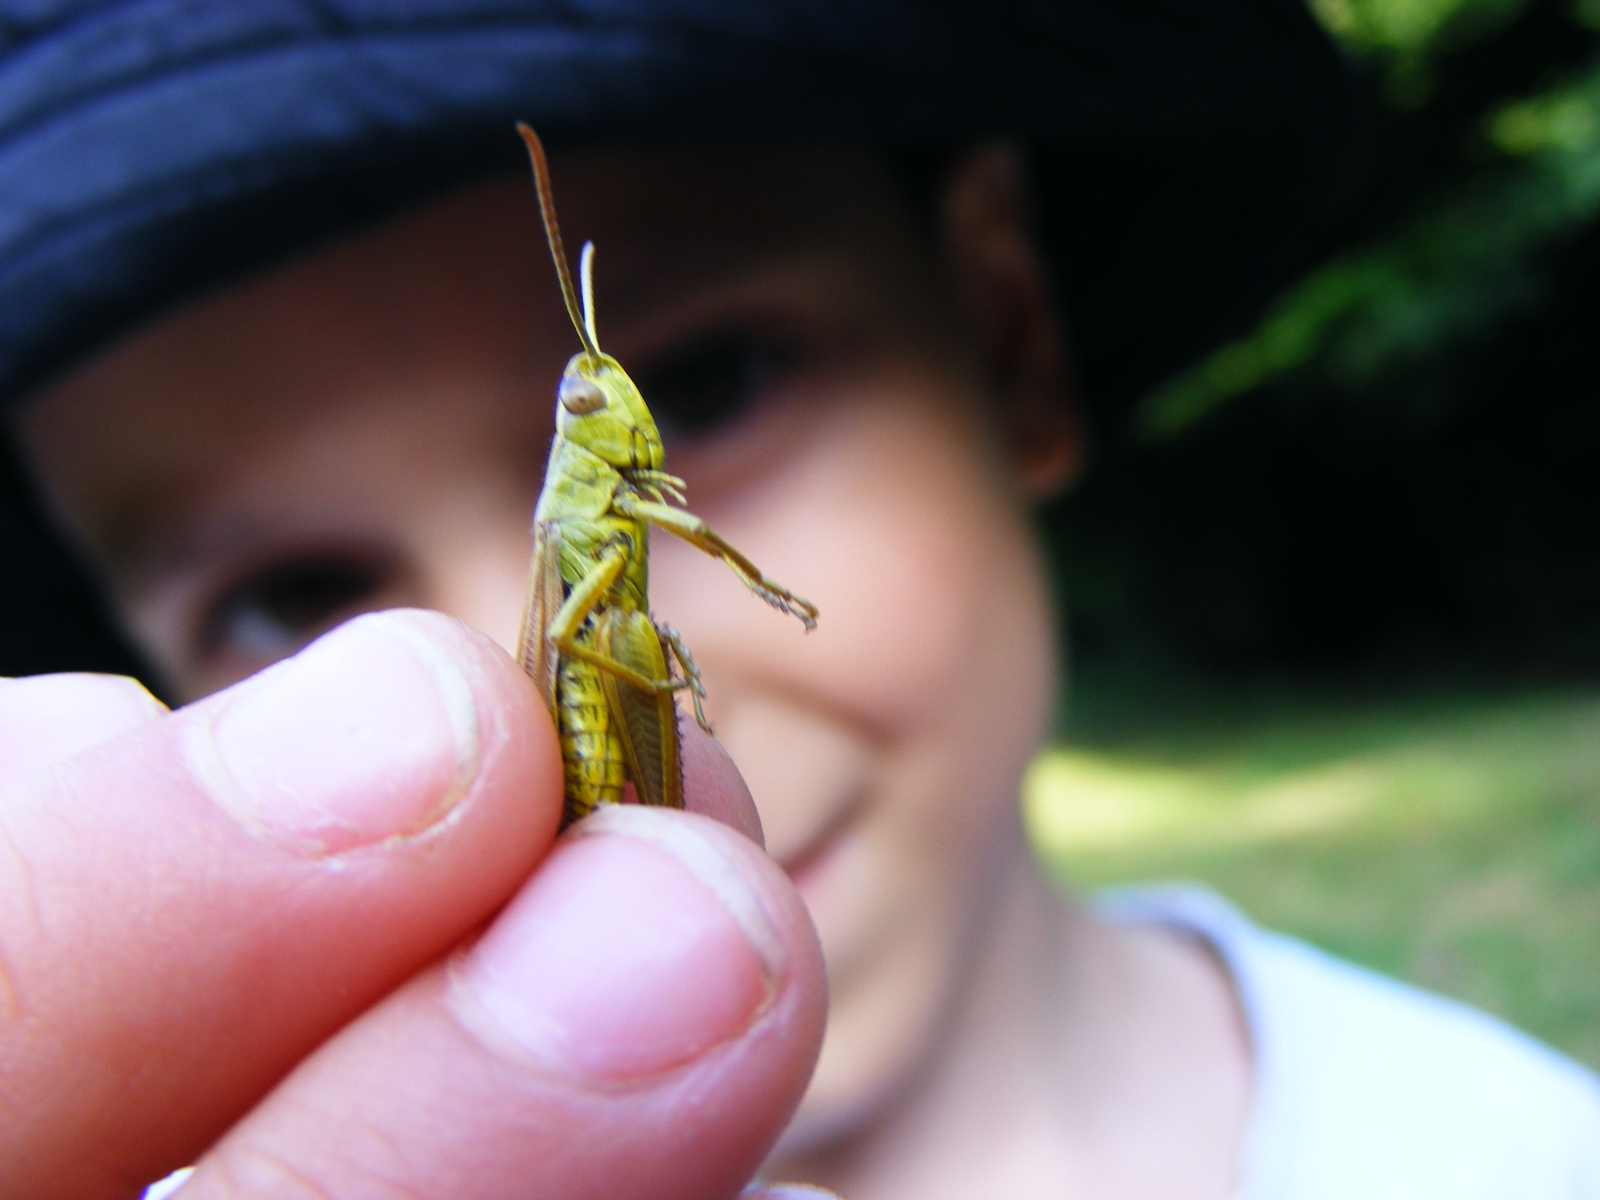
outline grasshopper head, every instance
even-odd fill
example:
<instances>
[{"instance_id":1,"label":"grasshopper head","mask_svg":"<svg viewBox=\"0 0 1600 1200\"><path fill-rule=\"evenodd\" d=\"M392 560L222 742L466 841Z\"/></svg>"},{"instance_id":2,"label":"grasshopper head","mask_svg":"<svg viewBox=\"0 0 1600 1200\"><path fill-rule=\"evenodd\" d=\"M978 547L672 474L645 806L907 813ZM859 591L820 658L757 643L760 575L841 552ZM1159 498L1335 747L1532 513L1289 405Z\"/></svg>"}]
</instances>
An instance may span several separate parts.
<instances>
[{"instance_id":1,"label":"grasshopper head","mask_svg":"<svg viewBox=\"0 0 1600 1200\"><path fill-rule=\"evenodd\" d=\"M664 457L662 442L655 421L636 386L616 360L607 354L583 351L569 361L558 389L557 428L558 435L588 450L619 470L663 468Z\"/></svg>"},{"instance_id":2,"label":"grasshopper head","mask_svg":"<svg viewBox=\"0 0 1600 1200\"><path fill-rule=\"evenodd\" d=\"M616 360L599 349L595 328L592 275L593 245L585 243L581 257L581 302L567 262L552 195L548 165L541 141L531 128L519 122L517 128L527 146L547 238L567 312L584 350L569 361L558 389L557 435L588 450L618 470L662 468L664 456L660 436L653 418L636 386Z\"/></svg>"}]
</instances>

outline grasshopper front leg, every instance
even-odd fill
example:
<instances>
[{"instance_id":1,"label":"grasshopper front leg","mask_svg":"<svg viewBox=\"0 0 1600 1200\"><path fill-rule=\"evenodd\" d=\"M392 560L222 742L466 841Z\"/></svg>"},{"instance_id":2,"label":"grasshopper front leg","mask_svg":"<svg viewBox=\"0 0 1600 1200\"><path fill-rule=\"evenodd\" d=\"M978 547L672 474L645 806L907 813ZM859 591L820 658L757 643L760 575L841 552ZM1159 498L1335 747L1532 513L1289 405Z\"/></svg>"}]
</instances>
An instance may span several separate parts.
<instances>
[{"instance_id":1,"label":"grasshopper front leg","mask_svg":"<svg viewBox=\"0 0 1600 1200\"><path fill-rule=\"evenodd\" d=\"M799 619L808 631L815 627L818 610L816 606L794 594L762 573L752 562L708 527L700 518L685 510L619 493L612 502L615 510L629 517L651 523L675 535L728 565L749 589L772 606Z\"/></svg>"}]
</instances>

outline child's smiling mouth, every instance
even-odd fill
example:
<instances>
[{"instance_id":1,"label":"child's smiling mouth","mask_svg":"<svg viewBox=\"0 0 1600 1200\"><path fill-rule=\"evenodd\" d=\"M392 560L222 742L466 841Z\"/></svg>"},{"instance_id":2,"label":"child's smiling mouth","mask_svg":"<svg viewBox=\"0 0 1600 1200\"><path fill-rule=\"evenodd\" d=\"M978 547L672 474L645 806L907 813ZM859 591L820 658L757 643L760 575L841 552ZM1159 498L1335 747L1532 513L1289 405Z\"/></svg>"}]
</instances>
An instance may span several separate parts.
<instances>
[{"instance_id":1,"label":"child's smiling mouth","mask_svg":"<svg viewBox=\"0 0 1600 1200\"><path fill-rule=\"evenodd\" d=\"M773 854L809 904L815 901L828 868L862 816L868 800L867 789L863 786L845 794L843 801L826 812L808 835L791 849Z\"/></svg>"}]
</instances>

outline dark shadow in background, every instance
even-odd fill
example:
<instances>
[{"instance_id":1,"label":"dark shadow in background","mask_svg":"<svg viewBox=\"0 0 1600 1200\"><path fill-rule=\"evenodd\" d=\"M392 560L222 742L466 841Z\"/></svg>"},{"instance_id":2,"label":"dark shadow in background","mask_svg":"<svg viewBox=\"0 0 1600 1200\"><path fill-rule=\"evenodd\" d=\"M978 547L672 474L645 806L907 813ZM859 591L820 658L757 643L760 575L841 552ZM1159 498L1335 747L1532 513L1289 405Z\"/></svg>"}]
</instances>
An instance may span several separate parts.
<instances>
[{"instance_id":1,"label":"dark shadow in background","mask_svg":"<svg viewBox=\"0 0 1600 1200\"><path fill-rule=\"evenodd\" d=\"M1103 444L1082 485L1044 515L1068 608L1075 684L1099 680L1142 681L1146 697L1170 685L1200 693L1219 686L1384 691L1565 682L1600 677L1600 229L1551 249L1515 281L1530 298L1493 327L1420 361L1398 363L1357 389L1307 370L1235 400L1169 441ZM1428 102L1417 108L1376 111L1367 151L1324 258L1373 241L1428 203L1493 167L1483 122L1497 104L1538 91L1594 57L1600 38L1575 23L1572 4L1538 0L1493 36L1437 58Z\"/></svg>"}]
</instances>

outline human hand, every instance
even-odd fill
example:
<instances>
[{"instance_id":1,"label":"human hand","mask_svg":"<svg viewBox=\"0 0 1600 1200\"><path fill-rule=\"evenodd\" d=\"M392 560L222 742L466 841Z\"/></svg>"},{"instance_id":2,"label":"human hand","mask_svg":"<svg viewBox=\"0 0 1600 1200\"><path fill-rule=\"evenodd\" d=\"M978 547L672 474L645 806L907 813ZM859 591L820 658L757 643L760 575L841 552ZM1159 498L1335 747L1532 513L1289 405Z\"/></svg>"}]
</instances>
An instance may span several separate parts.
<instances>
[{"instance_id":1,"label":"human hand","mask_svg":"<svg viewBox=\"0 0 1600 1200\"><path fill-rule=\"evenodd\" d=\"M820 1040L825 1004L820 954L802 905L783 873L747 838L703 815L628 807L608 809L556 840L562 769L553 727L535 689L489 640L440 615L406 610L353 620L286 663L172 714L125 678L79 675L0 681L0 1195L124 1198L187 1162L199 1162L182 1198L247 1197L733 1197L755 1169L803 1092ZM725 756L686 725L686 795L735 824L754 820L747 793Z\"/></svg>"}]
</instances>

